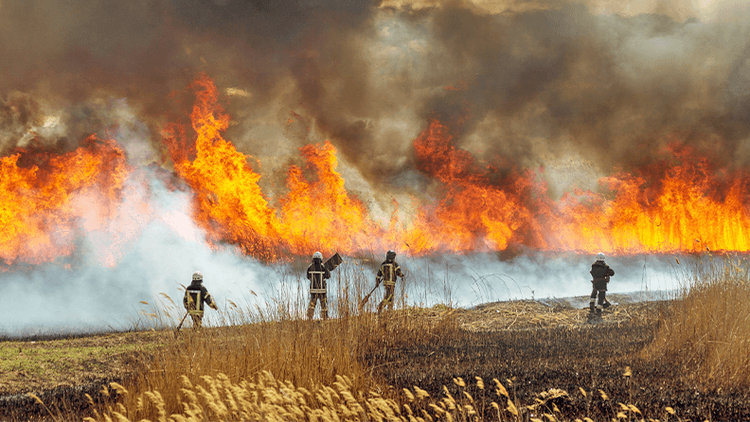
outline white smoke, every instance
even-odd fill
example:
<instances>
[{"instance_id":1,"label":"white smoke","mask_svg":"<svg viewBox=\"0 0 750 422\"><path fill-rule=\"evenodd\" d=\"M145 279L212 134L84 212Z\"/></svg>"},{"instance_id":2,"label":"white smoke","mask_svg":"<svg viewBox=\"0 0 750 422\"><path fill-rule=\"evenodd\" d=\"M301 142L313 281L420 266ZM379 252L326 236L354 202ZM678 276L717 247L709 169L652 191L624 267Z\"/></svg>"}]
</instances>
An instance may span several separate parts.
<instances>
[{"instance_id":1,"label":"white smoke","mask_svg":"<svg viewBox=\"0 0 750 422\"><path fill-rule=\"evenodd\" d=\"M74 255L51 263L0 273L0 295L8 300L0 310L0 336L14 336L58 333L125 330L156 323L143 314L158 309L176 315L181 313L182 287L190 283L192 273L199 269L204 275L204 283L221 307L225 308L228 300L234 300L239 306L244 304L238 297L252 297L250 289L260 295L277 279L273 269L235 253L233 249L212 250L204 240L204 234L190 219L190 194L168 190L154 177L150 186L151 219L141 227L129 223L137 213L128 214L130 218L109 223L114 226L118 222L127 226L118 229L130 230L137 235L122 245L117 237L120 230L99 230L80 240ZM109 268L109 250L114 247L119 249L115 266ZM169 309L171 305L162 294L168 295L178 307ZM217 317L209 312L206 322L210 324ZM130 201L126 196L122 206L127 209Z\"/></svg>"},{"instance_id":2,"label":"white smoke","mask_svg":"<svg viewBox=\"0 0 750 422\"><path fill-rule=\"evenodd\" d=\"M505 261L499 259L493 254L476 254L468 256L447 256L432 258L407 259L400 264L408 275L405 281L408 296L414 304L433 305L437 303L451 304L458 307L469 307L489 302L525 299L564 298L587 296L591 293L590 271L594 258L588 255L541 253L531 253ZM672 257L664 255L645 255L624 257L611 256L606 261L615 271L608 288L609 293L644 293L643 298L651 297L650 292L676 290L685 282L679 270L675 270Z\"/></svg>"},{"instance_id":3,"label":"white smoke","mask_svg":"<svg viewBox=\"0 0 750 422\"><path fill-rule=\"evenodd\" d=\"M204 321L206 325L220 325L236 319L231 314L257 309L273 312L288 307L292 317L302 317L306 308L307 284L304 274L307 262L265 265L239 254L231 247L215 250L205 242L205 233L191 219L191 193L167 189L157 177L150 176L147 194L130 180L118 217L79 240L74 256L50 263L0 274L0 296L7 299L0 309L0 336L21 336L135 329L161 323L174 324L184 313L182 306L183 286L189 285L193 271L202 271L205 285L219 305L220 312L208 310ZM588 255L531 253L503 261L493 254L451 255L415 258L404 252L397 258L407 276L399 284L397 293L406 305L431 306L438 304L466 307L495 301L586 296L591 292L589 268L594 259ZM609 287L609 293L669 291L679 288L683 279L674 258L662 254L630 257L609 256L607 262L616 272ZM375 251L376 259L349 259L334 271L329 289L331 303L335 304L344 285L357 286L362 293L373 287L380 253ZM148 199L148 216L136 208ZM382 296L382 286L371 301L377 303ZM157 310L161 322L147 315ZM122 239L123 231L129 231L129 237Z\"/></svg>"}]
</instances>

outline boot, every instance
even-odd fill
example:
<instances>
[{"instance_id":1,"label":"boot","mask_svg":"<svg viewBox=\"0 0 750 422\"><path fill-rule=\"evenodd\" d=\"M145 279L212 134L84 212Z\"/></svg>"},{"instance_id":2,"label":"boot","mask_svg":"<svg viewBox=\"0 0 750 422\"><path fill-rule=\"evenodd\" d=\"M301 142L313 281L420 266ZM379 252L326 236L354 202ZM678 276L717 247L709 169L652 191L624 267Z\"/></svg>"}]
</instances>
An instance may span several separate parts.
<instances>
[{"instance_id":1,"label":"boot","mask_svg":"<svg viewBox=\"0 0 750 422\"><path fill-rule=\"evenodd\" d=\"M605 302L602 306L602 308L606 310L606 309L610 307L612 305L608 302Z\"/></svg>"},{"instance_id":2,"label":"boot","mask_svg":"<svg viewBox=\"0 0 750 422\"><path fill-rule=\"evenodd\" d=\"M590 313L594 313L596 312L596 308L594 304L592 302L590 305Z\"/></svg>"}]
</instances>

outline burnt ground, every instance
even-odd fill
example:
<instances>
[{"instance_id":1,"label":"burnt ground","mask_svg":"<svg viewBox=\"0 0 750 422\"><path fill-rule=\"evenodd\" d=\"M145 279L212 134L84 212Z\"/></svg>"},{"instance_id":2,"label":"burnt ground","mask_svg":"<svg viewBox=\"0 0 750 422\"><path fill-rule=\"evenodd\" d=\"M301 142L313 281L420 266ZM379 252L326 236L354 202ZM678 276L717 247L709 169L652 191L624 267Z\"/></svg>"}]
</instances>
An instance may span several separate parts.
<instances>
[{"instance_id":1,"label":"burnt ground","mask_svg":"<svg viewBox=\"0 0 750 422\"><path fill-rule=\"evenodd\" d=\"M705 392L683 381L680 372L691 368L676 369L670 362L646 360L641 352L651 341L657 329L659 312L666 312L667 304L658 302L621 304L594 318L590 318L588 309L573 308L567 304L551 306L531 301L485 304L473 310L458 310L455 315L461 329L453 335L384 348L363 357L379 378L397 390L417 386L429 392L433 398L445 397L444 385L454 398L465 397L463 391L468 392L482 412L498 416L488 405L495 400L504 409L507 400L501 400L495 392L493 378L501 381L512 397L525 406L539 404L534 411L522 408L527 417L542 418L542 413L554 414L554 404L566 420L588 416L595 420L613 420L622 409L619 403L634 405L646 419L667 419L666 407L671 407L682 420L750 420L750 395L746 392ZM486 389L479 390L475 376L482 379ZM460 376L467 387L459 387L457 381ZM631 373L628 378L624 375L628 367Z\"/></svg>"},{"instance_id":2,"label":"burnt ground","mask_svg":"<svg viewBox=\"0 0 750 422\"><path fill-rule=\"evenodd\" d=\"M526 419L559 409L564 419L590 417L596 420L610 420L616 417L621 403L634 405L647 418L665 419L667 406L672 407L682 420L750 420L750 394L739 392L706 392L683 381L681 375L690 368L676 368L669 362L647 360L641 351L649 344L668 305L662 302L628 303L627 299L612 295L611 300L620 304L593 319L578 301L517 301L486 304L475 308L449 311L454 324L449 336L425 335L401 344L374 344L361 358L383 384L392 386L392 394L403 397L402 388L420 387L438 399L445 396L444 385L455 398L462 399L464 391L470 394L480 412L490 415L490 403L495 400L503 409L507 403L496 395L492 379L499 379L517 402L525 406L538 404L533 411L520 407ZM120 382L143 353L158 345L168 333L144 332L99 335L81 338L43 341L0 341L0 354L17 356L1 363L13 363L11 370L0 371L0 421L33 420L79 420L90 413L84 394L102 398L98 392L111 381ZM421 318L445 318L446 309L415 310ZM35 404L28 392L36 393L51 412ZM475 377L480 377L487 388L480 390ZM59 362L72 361L71 355L79 360L69 366ZM459 377L465 381L465 388L455 384ZM21 360L36 353L43 358ZM632 376L623 376L629 366Z\"/></svg>"}]
</instances>

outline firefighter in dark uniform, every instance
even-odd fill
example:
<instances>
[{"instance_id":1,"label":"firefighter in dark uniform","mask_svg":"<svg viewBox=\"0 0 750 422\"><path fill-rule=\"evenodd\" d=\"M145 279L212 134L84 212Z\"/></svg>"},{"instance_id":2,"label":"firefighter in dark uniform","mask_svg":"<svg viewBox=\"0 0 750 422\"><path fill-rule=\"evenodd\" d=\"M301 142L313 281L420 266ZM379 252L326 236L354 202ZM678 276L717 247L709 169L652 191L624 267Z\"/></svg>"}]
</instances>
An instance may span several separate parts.
<instances>
[{"instance_id":1,"label":"firefighter in dark uniform","mask_svg":"<svg viewBox=\"0 0 750 422\"><path fill-rule=\"evenodd\" d=\"M307 268L307 279L310 280L310 302L307 311L307 319L312 320L318 300L321 304L321 319L328 320L327 295L327 291L326 280L330 278L330 271L327 269L322 260L323 258L321 252L314 252L312 264Z\"/></svg>"},{"instance_id":2,"label":"firefighter in dark uniform","mask_svg":"<svg viewBox=\"0 0 750 422\"><path fill-rule=\"evenodd\" d=\"M393 305L395 293L395 288L397 277L403 278L404 276L400 267L395 261L396 254L393 250L389 250L386 255L386 260L381 265L376 277L376 288L382 281L385 287L385 292L383 300L378 304L378 312L379 314L385 306L389 310L393 310Z\"/></svg>"},{"instance_id":3,"label":"firefighter in dark uniform","mask_svg":"<svg viewBox=\"0 0 750 422\"><path fill-rule=\"evenodd\" d=\"M192 319L194 328L198 328L202 327L202 322L205 306L207 305L216 311L218 308L214 300L207 290L205 286L202 285L203 277L201 272L195 271L192 276L192 283L187 287L183 301L183 305L187 310Z\"/></svg>"},{"instance_id":4,"label":"firefighter in dark uniform","mask_svg":"<svg viewBox=\"0 0 750 422\"><path fill-rule=\"evenodd\" d=\"M595 304L598 296L598 305L602 307L602 309L606 309L611 305L606 299L606 292L610 277L616 273L605 263L605 255L601 252L596 255L596 260L592 266L591 272L593 288L590 298L590 310L592 313L601 311Z\"/></svg>"}]
</instances>

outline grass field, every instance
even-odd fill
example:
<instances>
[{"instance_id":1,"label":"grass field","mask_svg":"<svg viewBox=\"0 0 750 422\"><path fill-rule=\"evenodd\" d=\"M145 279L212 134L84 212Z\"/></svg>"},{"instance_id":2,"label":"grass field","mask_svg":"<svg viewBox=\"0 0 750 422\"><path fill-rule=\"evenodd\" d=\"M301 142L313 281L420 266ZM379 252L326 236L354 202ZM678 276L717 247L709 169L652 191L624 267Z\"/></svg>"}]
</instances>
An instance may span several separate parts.
<instances>
[{"instance_id":1,"label":"grass field","mask_svg":"<svg viewBox=\"0 0 750 422\"><path fill-rule=\"evenodd\" d=\"M141 420L511 420L641 420L749 420L747 347L750 343L746 308L726 305L729 298L747 302L748 285L744 260L707 261L685 271L692 278L681 298L670 302L622 303L594 320L587 311L561 303L552 307L533 300L491 303L469 309L403 307L381 318L356 310L356 300L340 302L339 318L324 322L298 320L287 310L270 315L249 311L234 320L237 324L200 330L183 329L178 336L170 329L44 341L0 341L0 356L4 356L0 384L2 418L10 420L46 419Z\"/></svg>"}]
</instances>

